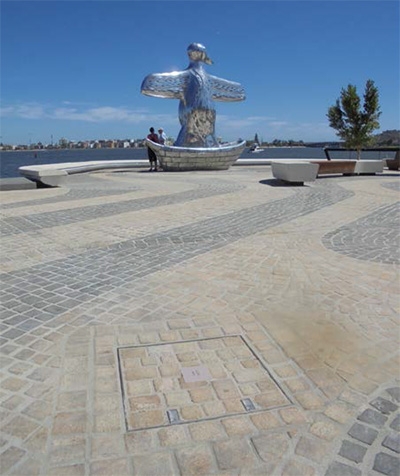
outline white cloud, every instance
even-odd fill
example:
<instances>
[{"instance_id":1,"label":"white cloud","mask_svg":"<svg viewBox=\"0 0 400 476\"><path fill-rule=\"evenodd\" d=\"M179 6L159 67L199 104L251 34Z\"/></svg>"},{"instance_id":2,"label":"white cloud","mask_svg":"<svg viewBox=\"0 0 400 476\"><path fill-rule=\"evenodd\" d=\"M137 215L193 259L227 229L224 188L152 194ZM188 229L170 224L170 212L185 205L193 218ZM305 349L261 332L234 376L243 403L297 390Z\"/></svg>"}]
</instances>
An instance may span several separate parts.
<instances>
[{"instance_id":1,"label":"white cloud","mask_svg":"<svg viewBox=\"0 0 400 476\"><path fill-rule=\"evenodd\" d=\"M280 127L288 125L288 122L284 121L270 121L269 123L268 121L268 126L275 127Z\"/></svg>"},{"instance_id":2,"label":"white cloud","mask_svg":"<svg viewBox=\"0 0 400 476\"><path fill-rule=\"evenodd\" d=\"M217 115L217 120L219 125L225 129L241 130L249 127L253 128L265 124L272 119L274 119L273 117L265 116L255 116L239 117L224 115Z\"/></svg>"},{"instance_id":3,"label":"white cloud","mask_svg":"<svg viewBox=\"0 0 400 476\"><path fill-rule=\"evenodd\" d=\"M39 104L33 103L28 103L24 104L1 107L0 112L1 117L19 117L25 119L40 119L45 117L45 111L43 106Z\"/></svg>"},{"instance_id":4,"label":"white cloud","mask_svg":"<svg viewBox=\"0 0 400 476\"><path fill-rule=\"evenodd\" d=\"M95 107L70 101L63 101L59 106L47 105L31 102L23 104L9 105L0 108L0 116L5 117L11 117L32 120L48 119L58 121L70 121L100 124L120 123L141 125L160 124L174 131L179 127L176 114L156 114L142 108L132 109L122 106L118 107L112 106L99 106ZM253 137L256 132L265 140L281 139L324 140L335 137L327 122L291 122L275 117L259 115L250 116L234 116L223 114L217 114L216 131L217 135L232 140L241 137Z\"/></svg>"},{"instance_id":5,"label":"white cloud","mask_svg":"<svg viewBox=\"0 0 400 476\"><path fill-rule=\"evenodd\" d=\"M263 140L284 139L289 139L309 141L314 141L334 139L335 135L327 122L292 122L269 116L253 116L239 117L224 115L217 115L217 135L228 136L232 139L236 137L253 137L256 132Z\"/></svg>"},{"instance_id":6,"label":"white cloud","mask_svg":"<svg viewBox=\"0 0 400 476\"><path fill-rule=\"evenodd\" d=\"M70 107L65 107L74 104L70 101L62 101L63 107L46 106L34 103L30 103L1 107L0 112L2 117L15 117L25 119L46 119L92 122L98 123L105 122L123 122L140 124L155 121L170 124L176 123L177 119L175 115L163 114L155 114L143 109L131 109L124 107L117 107L107 106L86 108Z\"/></svg>"},{"instance_id":7,"label":"white cloud","mask_svg":"<svg viewBox=\"0 0 400 476\"><path fill-rule=\"evenodd\" d=\"M52 111L49 111L49 115L55 119L86 121L91 122L124 121L129 120L130 115L128 111L123 108L109 107L105 107L91 108L83 110L79 110L76 108L68 108L65 107L61 108L57 108Z\"/></svg>"},{"instance_id":8,"label":"white cloud","mask_svg":"<svg viewBox=\"0 0 400 476\"><path fill-rule=\"evenodd\" d=\"M248 119L250 121L263 122L272 120L276 119L274 117L266 116L249 116Z\"/></svg>"}]
</instances>

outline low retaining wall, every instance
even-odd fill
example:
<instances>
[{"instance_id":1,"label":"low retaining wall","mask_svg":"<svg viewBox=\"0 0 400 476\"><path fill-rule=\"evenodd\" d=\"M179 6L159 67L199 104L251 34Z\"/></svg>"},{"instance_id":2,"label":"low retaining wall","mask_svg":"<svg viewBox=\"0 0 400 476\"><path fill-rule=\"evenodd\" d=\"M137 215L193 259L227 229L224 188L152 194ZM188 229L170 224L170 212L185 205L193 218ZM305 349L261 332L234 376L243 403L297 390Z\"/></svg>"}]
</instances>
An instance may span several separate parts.
<instances>
[{"instance_id":1,"label":"low retaining wall","mask_svg":"<svg viewBox=\"0 0 400 476\"><path fill-rule=\"evenodd\" d=\"M147 144L156 154L159 161L160 165L164 171L180 171L203 170L226 170L239 158L245 147L245 142L235 144L219 148L187 148L162 146L151 141L147 140Z\"/></svg>"}]
</instances>

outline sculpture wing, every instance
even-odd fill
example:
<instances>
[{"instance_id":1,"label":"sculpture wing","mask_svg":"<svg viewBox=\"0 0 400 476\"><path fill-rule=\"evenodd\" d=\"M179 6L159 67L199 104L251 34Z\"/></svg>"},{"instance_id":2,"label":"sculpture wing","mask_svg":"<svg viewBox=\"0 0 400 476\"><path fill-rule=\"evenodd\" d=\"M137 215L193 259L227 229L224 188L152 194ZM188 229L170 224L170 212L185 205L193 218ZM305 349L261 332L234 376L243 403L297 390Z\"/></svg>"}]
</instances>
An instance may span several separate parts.
<instances>
[{"instance_id":1,"label":"sculpture wing","mask_svg":"<svg viewBox=\"0 0 400 476\"><path fill-rule=\"evenodd\" d=\"M145 77L142 83L141 88L142 94L155 97L182 99L185 85L187 78L187 73L184 71L180 72L162 73L151 74Z\"/></svg>"},{"instance_id":2,"label":"sculpture wing","mask_svg":"<svg viewBox=\"0 0 400 476\"><path fill-rule=\"evenodd\" d=\"M212 99L216 101L223 101L227 102L236 101L241 101L246 98L244 89L241 84L231 81L219 78L215 76L209 75L210 80L212 89Z\"/></svg>"}]
</instances>

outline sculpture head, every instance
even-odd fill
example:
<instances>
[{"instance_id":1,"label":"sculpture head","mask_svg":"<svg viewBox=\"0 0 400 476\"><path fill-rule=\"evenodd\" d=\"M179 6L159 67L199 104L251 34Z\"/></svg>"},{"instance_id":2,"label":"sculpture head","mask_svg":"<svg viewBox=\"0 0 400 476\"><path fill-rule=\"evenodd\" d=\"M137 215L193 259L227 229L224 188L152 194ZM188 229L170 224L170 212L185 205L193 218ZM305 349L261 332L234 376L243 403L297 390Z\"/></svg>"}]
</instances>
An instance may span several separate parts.
<instances>
[{"instance_id":1,"label":"sculpture head","mask_svg":"<svg viewBox=\"0 0 400 476\"><path fill-rule=\"evenodd\" d=\"M205 46L199 43L193 43L188 46L187 51L189 57L191 61L201 61L207 64L213 64L213 62L207 55Z\"/></svg>"}]
</instances>

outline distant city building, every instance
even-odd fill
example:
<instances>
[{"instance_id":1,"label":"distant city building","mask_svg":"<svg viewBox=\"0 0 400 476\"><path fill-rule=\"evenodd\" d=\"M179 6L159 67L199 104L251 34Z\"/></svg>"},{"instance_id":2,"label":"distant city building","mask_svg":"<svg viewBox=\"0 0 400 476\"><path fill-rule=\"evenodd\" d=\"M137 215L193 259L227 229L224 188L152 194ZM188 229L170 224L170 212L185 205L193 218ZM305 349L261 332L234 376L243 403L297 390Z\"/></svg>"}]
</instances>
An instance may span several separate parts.
<instances>
[{"instance_id":1,"label":"distant city building","mask_svg":"<svg viewBox=\"0 0 400 476\"><path fill-rule=\"evenodd\" d=\"M128 140L118 140L117 143L117 147L120 148L130 148L131 146L130 141Z\"/></svg>"},{"instance_id":2,"label":"distant city building","mask_svg":"<svg viewBox=\"0 0 400 476\"><path fill-rule=\"evenodd\" d=\"M46 149L50 150L67 149L79 149L120 148L142 148L146 146L145 138L127 139L96 139L73 141L62 137L56 142L45 144L39 141L31 144L8 144L0 143L0 150L5 151L12 151L39 150ZM260 138L261 145L265 147L326 147L340 147L344 144L338 141L306 142L300 140L275 139L271 141L264 141ZM400 144L400 130L385 131L375 136L376 143L373 145L376 147L398 147ZM174 137L169 136L166 141L166 145L172 145L175 141ZM246 142L248 148L254 144L254 140L249 139ZM218 143L223 144L227 143L218 136Z\"/></svg>"},{"instance_id":3,"label":"distant city building","mask_svg":"<svg viewBox=\"0 0 400 476\"><path fill-rule=\"evenodd\" d=\"M68 148L68 140L64 138L62 138L59 140L59 144L60 148Z\"/></svg>"}]
</instances>

